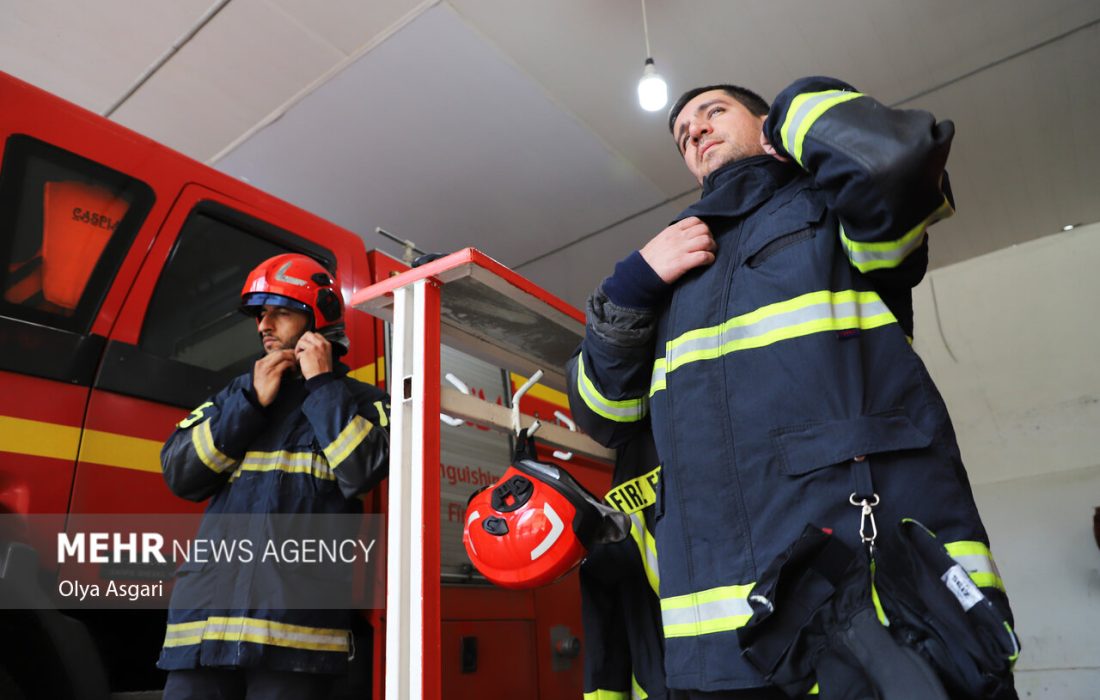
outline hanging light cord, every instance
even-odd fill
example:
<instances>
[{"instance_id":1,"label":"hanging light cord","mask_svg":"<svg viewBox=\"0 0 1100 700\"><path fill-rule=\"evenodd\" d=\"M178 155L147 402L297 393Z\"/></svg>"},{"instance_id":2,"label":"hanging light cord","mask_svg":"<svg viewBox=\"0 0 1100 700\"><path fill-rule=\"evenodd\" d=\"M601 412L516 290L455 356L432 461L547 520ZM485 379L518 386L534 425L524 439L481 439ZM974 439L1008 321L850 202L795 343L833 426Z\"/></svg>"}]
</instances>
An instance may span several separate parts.
<instances>
[{"instance_id":1,"label":"hanging light cord","mask_svg":"<svg viewBox=\"0 0 1100 700\"><path fill-rule=\"evenodd\" d=\"M648 32L648 25L647 21L645 0L641 0L643 27L643 31L645 40L646 58L649 59L652 57Z\"/></svg>"}]
</instances>

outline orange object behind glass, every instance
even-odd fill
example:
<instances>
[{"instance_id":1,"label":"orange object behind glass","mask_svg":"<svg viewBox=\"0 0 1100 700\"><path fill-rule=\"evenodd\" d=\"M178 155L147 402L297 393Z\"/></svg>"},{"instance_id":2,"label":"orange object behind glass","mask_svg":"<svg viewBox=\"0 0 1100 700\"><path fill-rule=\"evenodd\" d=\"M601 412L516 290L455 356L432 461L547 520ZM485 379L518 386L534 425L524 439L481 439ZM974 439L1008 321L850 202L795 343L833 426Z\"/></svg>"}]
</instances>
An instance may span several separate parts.
<instances>
[{"instance_id":1,"label":"orange object behind glass","mask_svg":"<svg viewBox=\"0 0 1100 700\"><path fill-rule=\"evenodd\" d=\"M129 207L129 203L104 187L69 181L46 183L44 187L43 246L42 251L43 271L42 275L43 293L46 300L66 309L75 309L88 280L108 241Z\"/></svg>"}]
</instances>

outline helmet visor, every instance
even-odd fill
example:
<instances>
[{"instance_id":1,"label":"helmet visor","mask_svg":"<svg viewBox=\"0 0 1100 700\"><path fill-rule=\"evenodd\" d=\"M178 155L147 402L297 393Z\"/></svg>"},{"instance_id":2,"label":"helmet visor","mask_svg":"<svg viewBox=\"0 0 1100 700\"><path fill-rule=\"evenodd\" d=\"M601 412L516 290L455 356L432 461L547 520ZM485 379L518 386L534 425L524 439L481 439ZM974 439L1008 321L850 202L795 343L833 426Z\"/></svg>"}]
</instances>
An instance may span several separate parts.
<instances>
[{"instance_id":1,"label":"helmet visor","mask_svg":"<svg viewBox=\"0 0 1100 700\"><path fill-rule=\"evenodd\" d=\"M254 317L258 315L265 305L269 305L288 308L307 313L312 319L312 311L309 305L282 295L262 292L248 293L243 297L240 308L241 312Z\"/></svg>"}]
</instances>

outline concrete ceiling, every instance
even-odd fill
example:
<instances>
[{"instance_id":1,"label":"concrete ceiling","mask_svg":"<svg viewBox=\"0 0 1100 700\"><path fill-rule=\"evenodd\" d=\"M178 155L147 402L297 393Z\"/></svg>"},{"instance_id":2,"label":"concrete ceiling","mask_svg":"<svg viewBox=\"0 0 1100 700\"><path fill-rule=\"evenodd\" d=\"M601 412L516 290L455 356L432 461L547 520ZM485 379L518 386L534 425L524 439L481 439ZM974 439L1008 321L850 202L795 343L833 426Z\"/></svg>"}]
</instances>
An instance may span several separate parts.
<instances>
[{"instance_id":1,"label":"concrete ceiling","mask_svg":"<svg viewBox=\"0 0 1100 700\"><path fill-rule=\"evenodd\" d=\"M0 0L0 69L32 82L362 234L368 248L397 249L372 232L378 225L433 252L475 245L577 305L621 256L644 243L698 194L665 132L664 115L640 111L633 92L645 57L639 0L459 0L415 2L411 0L96 0ZM737 81L771 97L797 76L836 74L891 105L928 109L958 125L950 167L960 212L933 230L932 261L937 267L1060 231L1063 225L1100 221L1100 140L1093 135L1100 104L1100 0L877 0L833 0L649 0L648 14L653 54L674 95L697 84Z\"/></svg>"}]
</instances>

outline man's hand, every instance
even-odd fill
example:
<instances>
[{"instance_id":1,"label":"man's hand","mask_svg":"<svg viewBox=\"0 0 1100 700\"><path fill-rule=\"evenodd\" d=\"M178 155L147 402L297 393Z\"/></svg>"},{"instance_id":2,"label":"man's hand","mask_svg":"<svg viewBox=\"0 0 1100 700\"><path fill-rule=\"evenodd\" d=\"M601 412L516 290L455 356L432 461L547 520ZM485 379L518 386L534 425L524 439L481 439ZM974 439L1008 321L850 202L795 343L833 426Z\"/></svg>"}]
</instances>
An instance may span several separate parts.
<instances>
[{"instance_id":1,"label":"man's hand","mask_svg":"<svg viewBox=\"0 0 1100 700\"><path fill-rule=\"evenodd\" d=\"M308 380L320 374L332 371L332 356L331 343L321 335L315 332L307 332L299 340L294 351L298 361L303 377Z\"/></svg>"},{"instance_id":2,"label":"man's hand","mask_svg":"<svg viewBox=\"0 0 1100 700\"><path fill-rule=\"evenodd\" d=\"M278 392L283 374L295 366L294 350L282 350L270 353L255 363L253 373L253 386L257 399L261 406L266 407L271 404Z\"/></svg>"},{"instance_id":3,"label":"man's hand","mask_svg":"<svg viewBox=\"0 0 1100 700\"><path fill-rule=\"evenodd\" d=\"M677 222L662 231L641 249L640 253L643 258L665 283L673 283L689 270L700 266L709 265L714 262L717 247L707 225L698 218L693 216Z\"/></svg>"}]
</instances>

